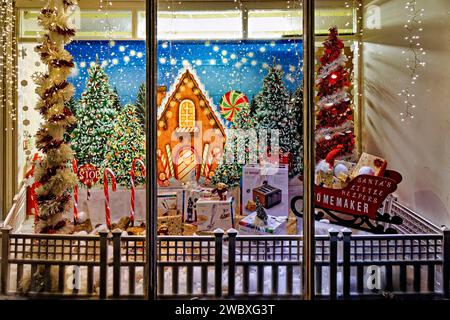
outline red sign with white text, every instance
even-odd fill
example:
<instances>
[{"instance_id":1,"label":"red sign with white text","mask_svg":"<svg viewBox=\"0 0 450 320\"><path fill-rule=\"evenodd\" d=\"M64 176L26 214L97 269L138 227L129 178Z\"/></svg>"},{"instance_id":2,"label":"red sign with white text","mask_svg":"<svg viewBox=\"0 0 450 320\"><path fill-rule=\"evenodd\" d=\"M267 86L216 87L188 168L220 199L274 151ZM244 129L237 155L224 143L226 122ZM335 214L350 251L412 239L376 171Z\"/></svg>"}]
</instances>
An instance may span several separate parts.
<instances>
[{"instance_id":1,"label":"red sign with white text","mask_svg":"<svg viewBox=\"0 0 450 320\"><path fill-rule=\"evenodd\" d=\"M91 164L85 164L78 169L78 178L82 184L83 184L89 188L90 188L96 184L99 180L100 174L99 170L93 165Z\"/></svg>"},{"instance_id":2,"label":"red sign with white text","mask_svg":"<svg viewBox=\"0 0 450 320\"><path fill-rule=\"evenodd\" d=\"M384 177L365 175L361 175L354 178L344 189L331 189L315 185L315 206L336 211L353 215L364 215L372 219L376 219L376 213L388 195L397 189L397 185L401 180L401 175L397 172L388 170Z\"/></svg>"}]
</instances>

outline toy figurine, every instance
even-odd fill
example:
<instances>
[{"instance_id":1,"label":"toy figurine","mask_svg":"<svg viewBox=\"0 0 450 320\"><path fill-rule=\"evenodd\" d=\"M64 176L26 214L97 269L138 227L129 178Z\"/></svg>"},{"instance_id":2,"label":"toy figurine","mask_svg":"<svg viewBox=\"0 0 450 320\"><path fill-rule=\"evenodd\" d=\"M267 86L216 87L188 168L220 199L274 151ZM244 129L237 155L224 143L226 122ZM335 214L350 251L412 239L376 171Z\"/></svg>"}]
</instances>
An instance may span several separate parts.
<instances>
[{"instance_id":1,"label":"toy figurine","mask_svg":"<svg viewBox=\"0 0 450 320\"><path fill-rule=\"evenodd\" d=\"M222 183L218 183L215 188L216 189L213 189L211 193L214 194L218 193L217 194L218 196L221 201L225 201L228 189L226 184Z\"/></svg>"},{"instance_id":2,"label":"toy figurine","mask_svg":"<svg viewBox=\"0 0 450 320\"><path fill-rule=\"evenodd\" d=\"M256 212L257 218L264 222L264 224L267 224L268 218L267 212L265 210L261 204L258 198L256 198Z\"/></svg>"},{"instance_id":3,"label":"toy figurine","mask_svg":"<svg viewBox=\"0 0 450 320\"><path fill-rule=\"evenodd\" d=\"M187 216L186 221L187 223L191 223L194 222L193 219L193 211L194 203L191 197L190 196L188 200L187 211Z\"/></svg>"}]
</instances>

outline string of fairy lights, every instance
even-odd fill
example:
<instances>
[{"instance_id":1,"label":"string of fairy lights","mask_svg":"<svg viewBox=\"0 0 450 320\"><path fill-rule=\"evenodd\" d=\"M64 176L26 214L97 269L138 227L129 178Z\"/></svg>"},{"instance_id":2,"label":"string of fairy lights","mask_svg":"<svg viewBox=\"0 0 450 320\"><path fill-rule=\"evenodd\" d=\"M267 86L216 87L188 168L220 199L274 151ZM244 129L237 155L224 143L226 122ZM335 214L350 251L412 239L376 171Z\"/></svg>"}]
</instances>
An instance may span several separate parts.
<instances>
[{"instance_id":1,"label":"string of fairy lights","mask_svg":"<svg viewBox=\"0 0 450 320\"><path fill-rule=\"evenodd\" d=\"M406 31L406 35L404 39L408 44L407 49L403 50L401 54L405 55L406 68L408 71L408 84L398 95L403 98L404 109L400 114L402 122L414 119L414 110L416 107L414 89L419 77L419 70L424 67L426 63L422 57L427 54L422 46L420 34L422 33L423 29L422 21L425 9L419 7L416 0L406 2L405 8L408 19L404 27Z\"/></svg>"},{"instance_id":2,"label":"string of fairy lights","mask_svg":"<svg viewBox=\"0 0 450 320\"><path fill-rule=\"evenodd\" d=\"M2 28L0 43L1 47L0 52L1 53L0 60L0 83L2 83L2 90L0 90L0 94L1 108L7 108L11 122L9 123L14 123L17 118L17 113L14 101L14 93L17 73L15 59L16 59L15 40L14 34L15 32L15 17L14 2L10 0L1 0L0 5L0 24ZM14 130L13 125L4 127L4 131Z\"/></svg>"}]
</instances>

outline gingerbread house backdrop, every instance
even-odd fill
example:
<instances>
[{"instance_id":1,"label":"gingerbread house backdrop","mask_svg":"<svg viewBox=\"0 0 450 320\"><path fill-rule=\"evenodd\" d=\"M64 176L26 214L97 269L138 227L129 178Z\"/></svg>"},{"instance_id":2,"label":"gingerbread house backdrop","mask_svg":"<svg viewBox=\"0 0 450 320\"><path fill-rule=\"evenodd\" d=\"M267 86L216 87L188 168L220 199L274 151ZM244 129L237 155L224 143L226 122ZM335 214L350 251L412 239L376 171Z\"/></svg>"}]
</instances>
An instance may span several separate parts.
<instances>
[{"instance_id":1,"label":"gingerbread house backdrop","mask_svg":"<svg viewBox=\"0 0 450 320\"><path fill-rule=\"evenodd\" d=\"M157 150L158 160L157 165L159 185L169 185L174 179L184 183L195 178L196 181L206 181L211 178L223 151L226 137L225 130L226 126L216 107L204 88L194 70L189 67L185 67L167 94L161 86L158 90L158 101L162 101L158 108L158 139Z\"/></svg>"}]
</instances>

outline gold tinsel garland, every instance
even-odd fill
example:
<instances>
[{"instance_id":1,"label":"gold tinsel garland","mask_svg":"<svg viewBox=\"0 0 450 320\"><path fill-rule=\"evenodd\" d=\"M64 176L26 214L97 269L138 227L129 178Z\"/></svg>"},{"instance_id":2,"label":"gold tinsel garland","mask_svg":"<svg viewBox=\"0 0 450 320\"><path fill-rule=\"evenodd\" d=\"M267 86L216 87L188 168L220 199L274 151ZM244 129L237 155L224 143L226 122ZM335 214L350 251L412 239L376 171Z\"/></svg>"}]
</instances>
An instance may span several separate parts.
<instances>
[{"instance_id":1,"label":"gold tinsel garland","mask_svg":"<svg viewBox=\"0 0 450 320\"><path fill-rule=\"evenodd\" d=\"M70 146L64 142L64 135L68 127L76 124L76 119L71 112L65 105L73 95L75 87L66 80L74 66L73 58L69 52L63 47L73 40L76 31L74 26L70 25L70 10L72 6L77 5L76 1L70 0L49 0L47 6L41 10L38 21L46 32L42 37L40 43L34 50L40 55L42 62L48 66L47 72L36 74L34 80L37 86L36 93L39 97L36 107L45 121L36 135L36 147L45 155L36 166L35 177L40 185L36 190L39 207L39 218L35 226L36 232L52 232L65 233L64 213L68 212L72 206L71 192L78 179L67 164L73 159L73 152Z\"/></svg>"}]
</instances>

